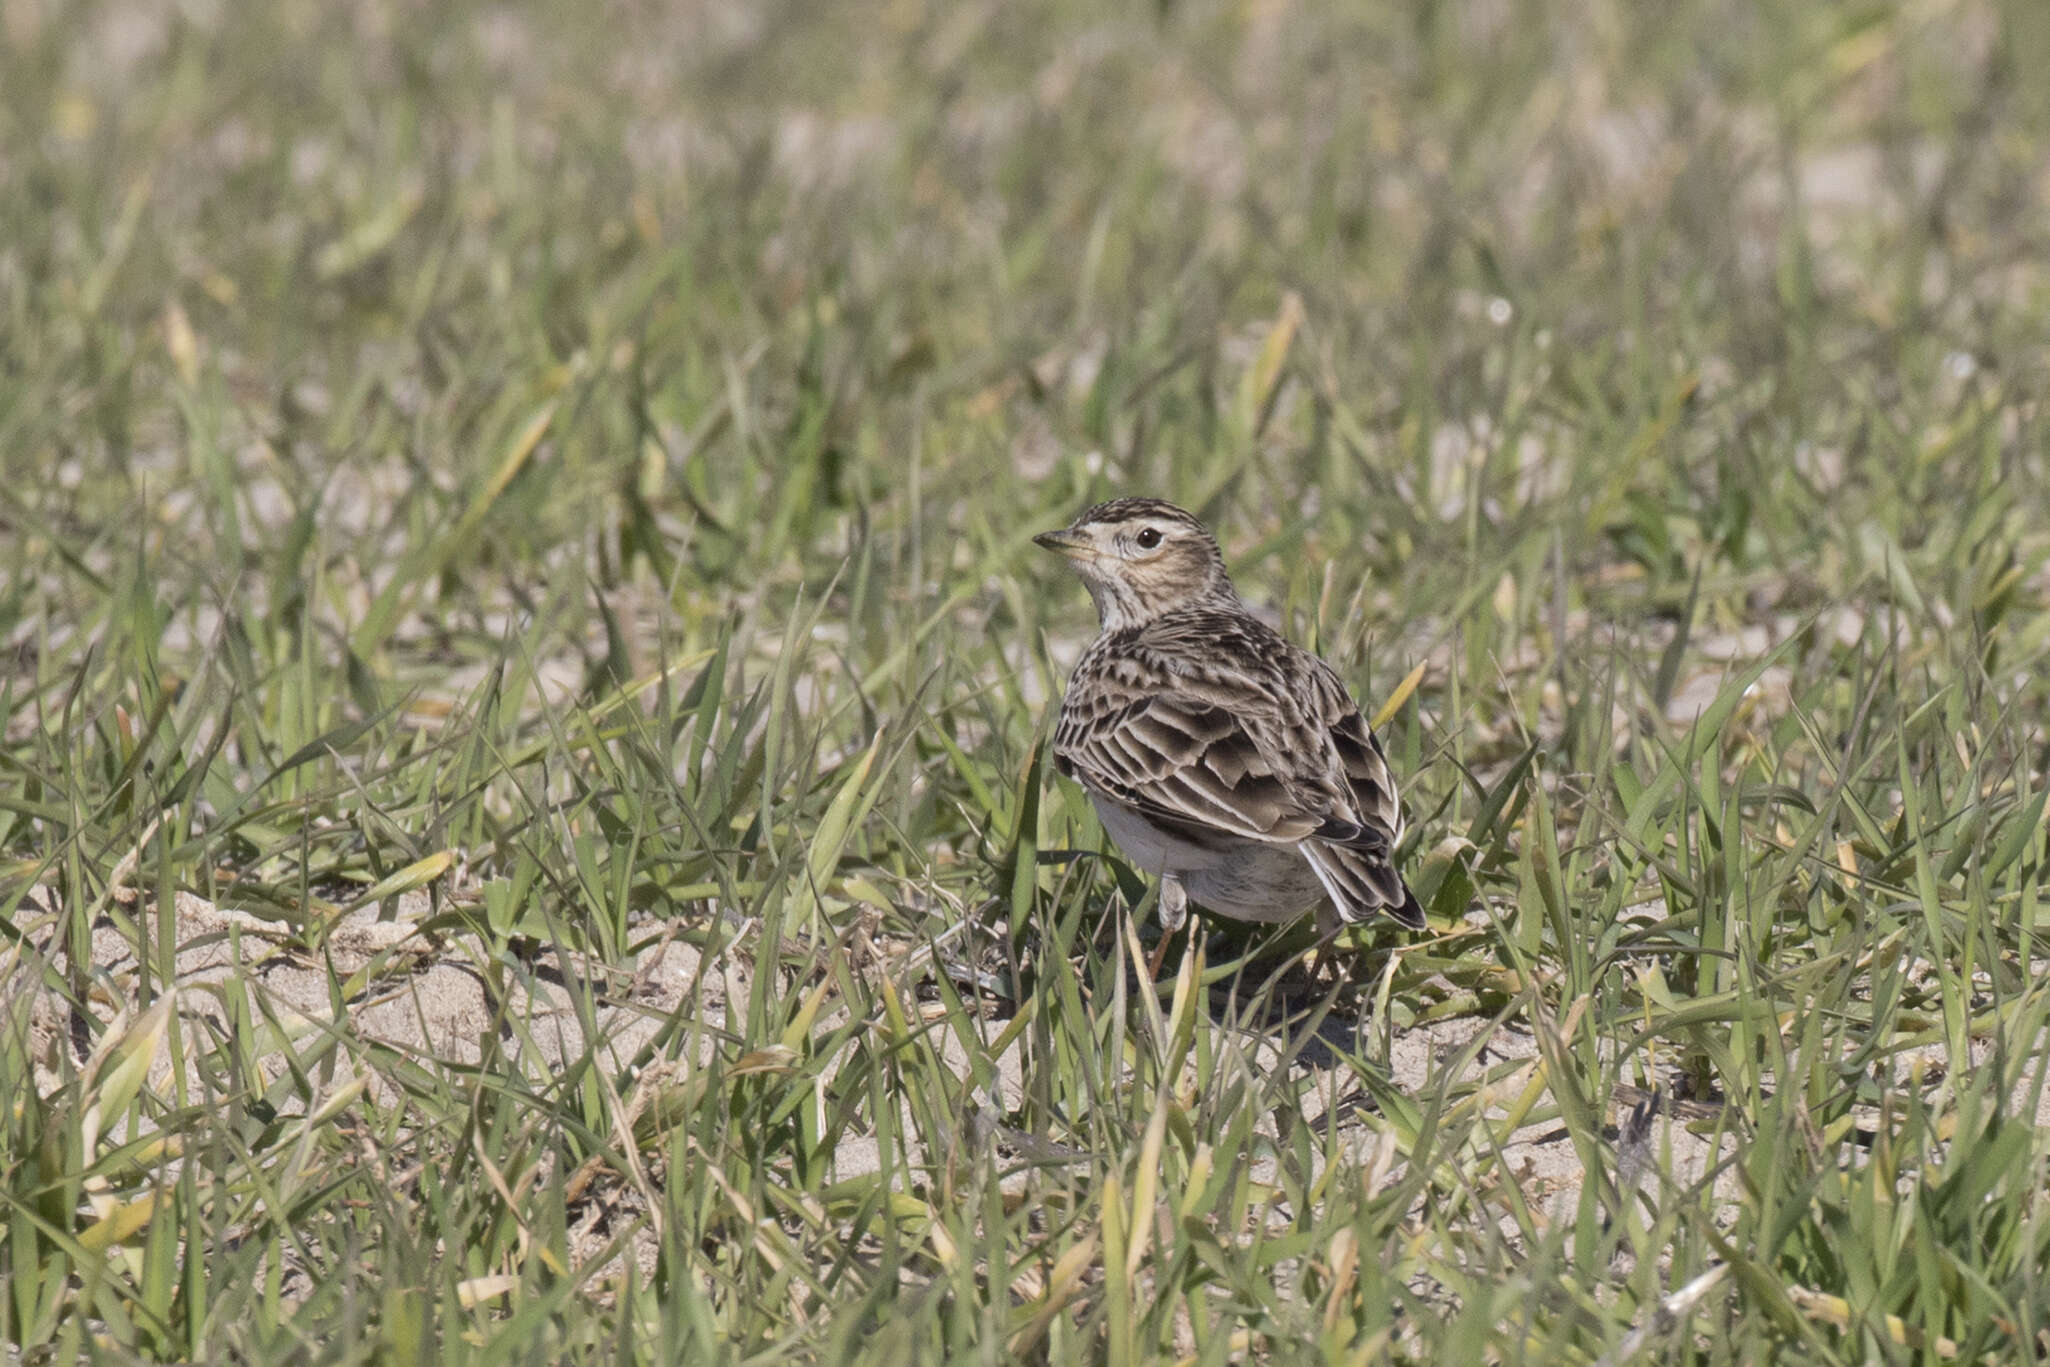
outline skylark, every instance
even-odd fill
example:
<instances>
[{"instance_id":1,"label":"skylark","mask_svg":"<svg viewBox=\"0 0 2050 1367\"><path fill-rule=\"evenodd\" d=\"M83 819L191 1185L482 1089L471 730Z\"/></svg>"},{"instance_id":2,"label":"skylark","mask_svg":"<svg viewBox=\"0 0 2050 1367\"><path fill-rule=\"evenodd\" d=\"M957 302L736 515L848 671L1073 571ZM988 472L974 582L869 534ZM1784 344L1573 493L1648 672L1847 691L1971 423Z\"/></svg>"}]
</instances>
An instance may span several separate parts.
<instances>
[{"instance_id":1,"label":"skylark","mask_svg":"<svg viewBox=\"0 0 2050 1367\"><path fill-rule=\"evenodd\" d=\"M1161 877L1160 918L1170 932L1184 923L1189 897L1219 915L1260 923L1292 920L1324 898L1346 924L1383 912L1411 929L1424 927L1424 913L1391 861L1404 824L1396 788L1382 748L1332 668L1265 625L1236 594L1214 537L1190 513L1158 499L1122 498L1093 506L1066 528L1037 535L1036 542L1069 558L1097 608L1102 631L1073 671L1054 738L1055 767L1086 789L1106 830L1136 865Z\"/></svg>"}]
</instances>

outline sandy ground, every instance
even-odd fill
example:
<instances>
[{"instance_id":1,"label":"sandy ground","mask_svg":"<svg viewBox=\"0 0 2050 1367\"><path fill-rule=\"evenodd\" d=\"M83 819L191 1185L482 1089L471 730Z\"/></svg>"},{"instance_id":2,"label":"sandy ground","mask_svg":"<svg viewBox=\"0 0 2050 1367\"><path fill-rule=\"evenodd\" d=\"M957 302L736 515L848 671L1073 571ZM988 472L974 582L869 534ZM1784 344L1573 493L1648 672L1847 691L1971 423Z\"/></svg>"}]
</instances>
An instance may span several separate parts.
<instances>
[{"instance_id":1,"label":"sandy ground","mask_svg":"<svg viewBox=\"0 0 2050 1367\"><path fill-rule=\"evenodd\" d=\"M627 968L568 964L584 977L595 1025L588 1039L561 959L544 954L519 981L466 934L421 931L429 901L420 893L402 898L392 920L369 909L336 922L319 954L309 954L272 922L180 895L171 932L187 1095L220 1096L222 1043L264 1022L287 1038L316 1087L308 1111L357 1084L371 1102L392 1100L383 1070L360 1065L368 1050L395 1051L436 1072L477 1064L491 1044L494 1070L544 1091L565 1065L591 1051L632 1108L637 1085L703 1063L727 1041L728 1004L747 1001L750 954L744 937L711 961L649 925L650 945ZM1497 1161L1469 1152L1467 1165L1490 1181L1513 1181L1540 1223L1575 1219L1587 1171L1552 1103L1535 1035L1518 1024L1464 1016L1397 1033L1386 1061L1396 1086L1420 1103L1444 1083L1494 1075L1481 1103L1498 1133L1521 1099L1542 1119L1509 1128ZM1622 1086L1605 1121L1615 1182L1691 1192L1738 1141L1735 1128L1715 1126L1716 1104L1665 1099L1657 1106L1638 1088ZM25 992L38 1090L47 1094L85 1061L95 1035L35 968L66 969L53 948L57 918L22 916L39 929L27 942L0 950L7 993L17 1007ZM1335 1123L1365 1169L1385 1183L1397 1175L1373 1127L1356 1119L1362 1100L1350 1068L1313 1040L1285 1056L1281 1038L1233 1030L1248 1067L1293 1069L1303 1080L1301 1115L1314 1124ZM135 959L132 931L113 919L135 917L152 944L165 928L150 908L115 905L95 930L91 1012L103 1023L140 1011L145 980L161 980ZM631 1182L615 1182L578 1232L580 1257L603 1247L619 1213L645 1208ZM842 1142L835 1160L839 1180L873 1173L881 1166L875 1139L857 1134ZM1023 1093L1019 1049L998 1056L994 1116L1013 1110ZM1034 1140L993 1122L971 1128L970 1141L1033 1157ZM242 1044L269 1083L286 1076L288 1063L275 1035ZM956 1077L969 1077L971 1062L951 1029L931 1034ZM176 1091L175 1061L166 1047L155 1058L149 1081L164 1096ZM1726 1211L1737 1196L1730 1164L1713 1177L1711 1206ZM652 1235L633 1251L644 1266L653 1262ZM2050 1124L2050 1097L2036 1106L2037 1124ZM1052 1160L1086 1162L1091 1156L1068 1151ZM666 1045L649 1048L672 1025Z\"/></svg>"}]
</instances>

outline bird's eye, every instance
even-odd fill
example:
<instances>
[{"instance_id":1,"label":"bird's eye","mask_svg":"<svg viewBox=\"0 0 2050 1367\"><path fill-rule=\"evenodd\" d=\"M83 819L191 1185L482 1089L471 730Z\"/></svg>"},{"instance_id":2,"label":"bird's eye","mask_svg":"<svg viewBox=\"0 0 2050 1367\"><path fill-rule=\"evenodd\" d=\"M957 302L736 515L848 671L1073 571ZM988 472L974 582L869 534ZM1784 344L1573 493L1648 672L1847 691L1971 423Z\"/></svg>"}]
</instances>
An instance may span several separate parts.
<instances>
[{"instance_id":1,"label":"bird's eye","mask_svg":"<svg viewBox=\"0 0 2050 1367\"><path fill-rule=\"evenodd\" d=\"M1136 544L1142 549L1150 550L1155 548L1160 544L1162 537L1160 531L1155 528L1149 527L1140 531L1136 538Z\"/></svg>"}]
</instances>

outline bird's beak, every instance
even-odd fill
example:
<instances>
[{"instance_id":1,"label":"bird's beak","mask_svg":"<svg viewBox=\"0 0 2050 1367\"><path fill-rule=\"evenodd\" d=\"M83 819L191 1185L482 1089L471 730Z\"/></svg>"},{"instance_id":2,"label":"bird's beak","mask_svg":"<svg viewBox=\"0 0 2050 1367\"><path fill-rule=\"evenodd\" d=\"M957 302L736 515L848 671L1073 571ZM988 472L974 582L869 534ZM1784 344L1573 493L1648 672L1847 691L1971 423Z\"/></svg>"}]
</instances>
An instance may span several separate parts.
<instances>
[{"instance_id":1,"label":"bird's beak","mask_svg":"<svg viewBox=\"0 0 2050 1367\"><path fill-rule=\"evenodd\" d=\"M1039 533L1033 537L1035 544L1071 558L1092 557L1097 553L1085 537L1071 529L1059 529Z\"/></svg>"}]
</instances>

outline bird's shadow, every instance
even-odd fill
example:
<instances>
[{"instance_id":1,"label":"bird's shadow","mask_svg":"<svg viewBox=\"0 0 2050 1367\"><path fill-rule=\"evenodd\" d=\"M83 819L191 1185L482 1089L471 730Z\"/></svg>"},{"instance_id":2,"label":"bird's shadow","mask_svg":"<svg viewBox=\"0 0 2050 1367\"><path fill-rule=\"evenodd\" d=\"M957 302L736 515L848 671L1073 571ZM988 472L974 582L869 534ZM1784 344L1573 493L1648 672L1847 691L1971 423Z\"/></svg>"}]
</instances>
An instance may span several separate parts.
<instances>
[{"instance_id":1,"label":"bird's shadow","mask_svg":"<svg viewBox=\"0 0 2050 1367\"><path fill-rule=\"evenodd\" d=\"M1170 933L1156 919L1158 887L1114 859L1107 859L1118 887L1066 934L1043 936L1025 927L1025 944L1013 939L999 920L1001 901L992 897L961 929L970 932L970 941L935 950L936 967L959 987L968 988L1001 1015L1017 1011L1035 993L1043 953L1085 953L1123 961L1127 992L1150 992L1167 1002L1187 957L1201 944L1200 970L1211 1023L1216 1028L1264 1039L1293 1065L1313 1069L1359 1066L1369 1057L1372 988L1386 970L1391 948L1374 945L1361 947L1318 934L1309 918L1283 925L1254 924L1215 916L1192 906L1186 926ZM1067 863L1093 852L1040 851L1041 863ZM1144 959L1120 951L1136 941Z\"/></svg>"},{"instance_id":2,"label":"bird's shadow","mask_svg":"<svg viewBox=\"0 0 2050 1367\"><path fill-rule=\"evenodd\" d=\"M1158 990L1169 991L1200 936L1211 1023L1217 1028L1260 1037L1274 1045L1283 1059L1303 1068L1322 1069L1360 1063L1368 1051L1368 1033L1374 1025L1370 991L1385 969L1390 951L1381 948L1353 949L1300 925L1276 928L1192 917L1193 933L1172 934L1156 980Z\"/></svg>"}]
</instances>

